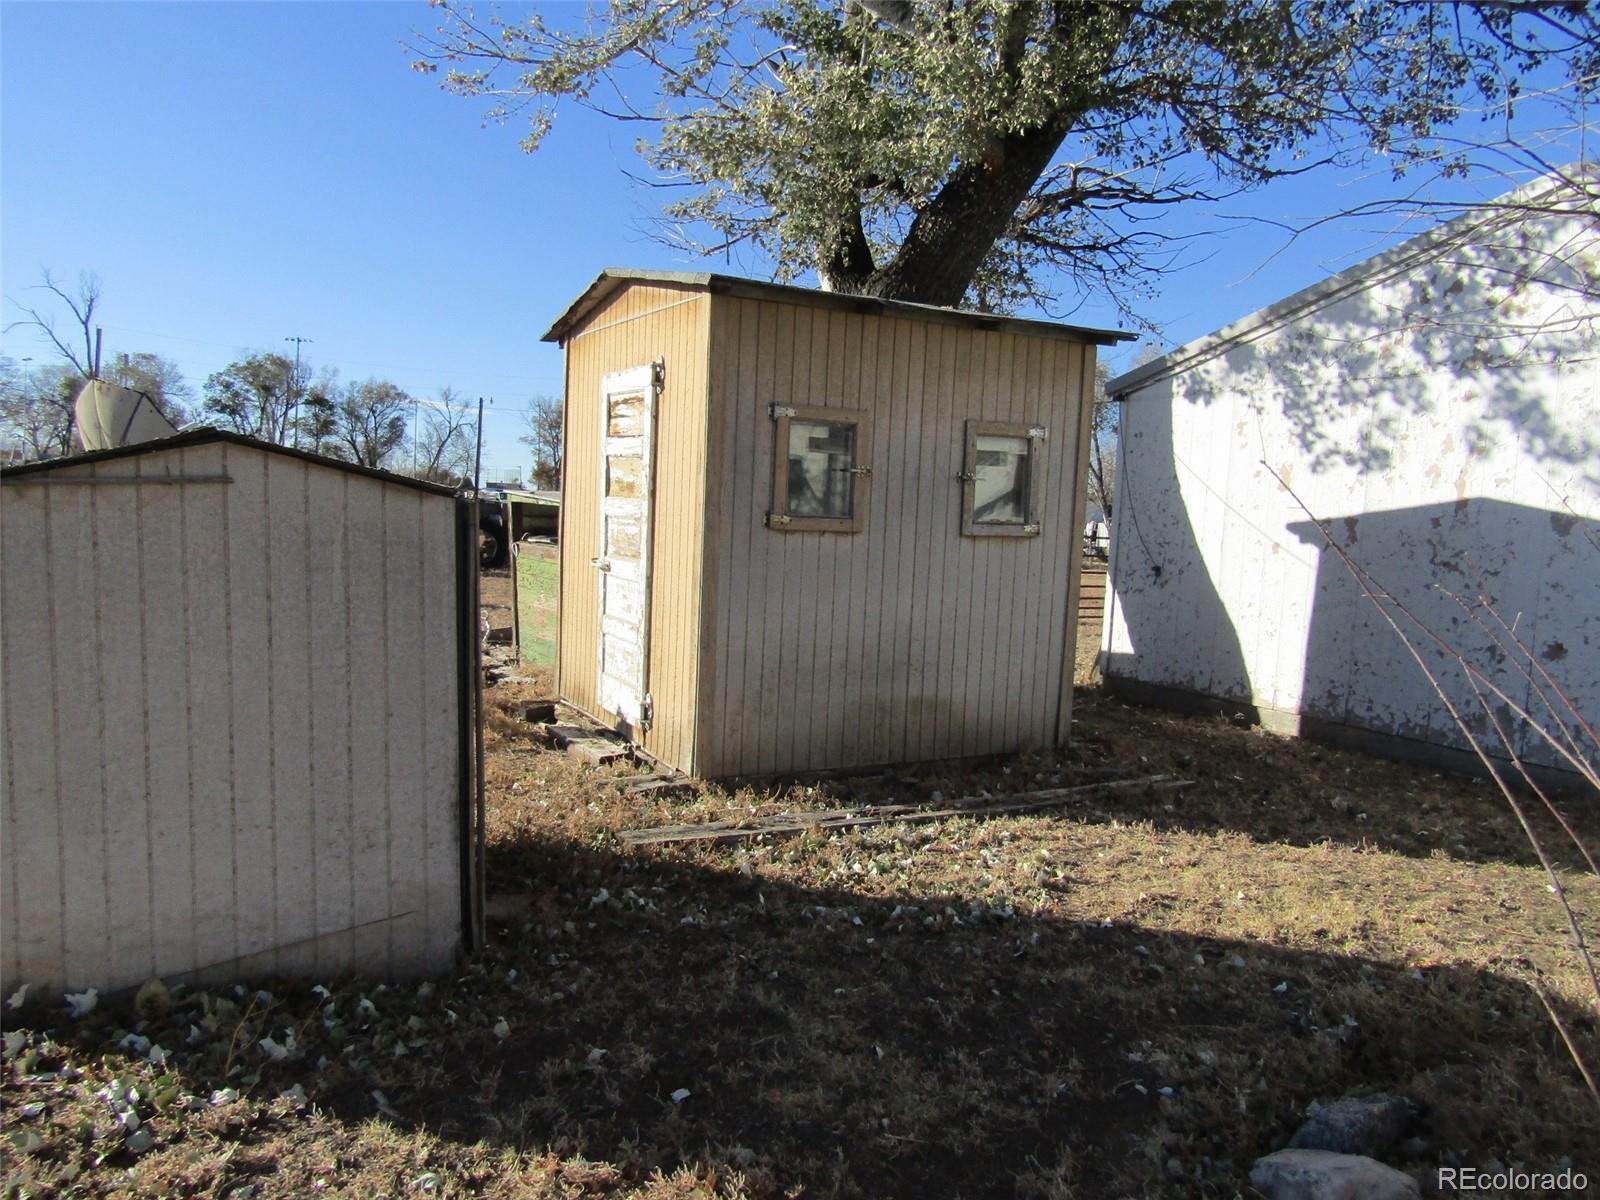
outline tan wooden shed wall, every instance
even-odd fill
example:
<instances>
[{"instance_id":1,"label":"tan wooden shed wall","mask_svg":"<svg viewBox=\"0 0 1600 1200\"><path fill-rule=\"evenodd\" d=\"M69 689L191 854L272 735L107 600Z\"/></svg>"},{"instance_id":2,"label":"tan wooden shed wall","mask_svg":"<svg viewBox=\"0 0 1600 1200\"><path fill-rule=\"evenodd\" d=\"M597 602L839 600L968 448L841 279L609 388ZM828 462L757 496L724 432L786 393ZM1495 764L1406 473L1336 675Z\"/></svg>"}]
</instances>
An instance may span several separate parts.
<instances>
[{"instance_id":1,"label":"tan wooden shed wall","mask_svg":"<svg viewBox=\"0 0 1600 1200\"><path fill-rule=\"evenodd\" d=\"M400 975L450 966L462 932L455 516L452 499L244 446L210 444L74 466L0 487L0 703L3 707L3 976L48 987L132 987L153 976L174 980L271 972ZM38 486L32 479L91 474L98 476L229 474L232 483Z\"/></svg>"},{"instance_id":2,"label":"tan wooden shed wall","mask_svg":"<svg viewBox=\"0 0 1600 1200\"><path fill-rule=\"evenodd\" d=\"M695 772L695 738L706 459L706 371L709 295L692 288L635 284L623 288L588 314L582 327L566 341L565 440L561 543L560 626L558 686L562 698L607 721L615 716L600 709L598 682L598 577L590 562L598 555L600 483L600 394L605 375L663 360L666 382L657 399L652 564L651 637L648 688L654 704L654 722L641 741L645 751L681 770Z\"/></svg>"},{"instance_id":3,"label":"tan wooden shed wall","mask_svg":"<svg viewBox=\"0 0 1600 1200\"><path fill-rule=\"evenodd\" d=\"M707 523L697 765L708 776L928 760L1048 746L1064 740L1069 720L1084 471L1094 360L1092 343L718 295L711 313L711 445L705 473ZM871 475L866 530L855 534L778 532L763 526L772 493L773 403L861 409L871 413ZM1037 492L1043 534L1034 538L960 536L965 423L969 418L1048 425Z\"/></svg>"}]
</instances>

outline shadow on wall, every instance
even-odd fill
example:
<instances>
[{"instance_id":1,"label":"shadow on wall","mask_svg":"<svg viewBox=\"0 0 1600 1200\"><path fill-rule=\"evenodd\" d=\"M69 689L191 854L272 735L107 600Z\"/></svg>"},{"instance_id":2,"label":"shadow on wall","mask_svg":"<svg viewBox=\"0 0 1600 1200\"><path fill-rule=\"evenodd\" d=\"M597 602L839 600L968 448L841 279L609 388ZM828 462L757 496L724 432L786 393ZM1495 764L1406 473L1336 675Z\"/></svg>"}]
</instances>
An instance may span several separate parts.
<instances>
[{"instance_id":1,"label":"shadow on wall","mask_svg":"<svg viewBox=\"0 0 1600 1200\"><path fill-rule=\"evenodd\" d=\"M1471 768L1470 747L1397 636L1310 519L1283 520L1209 488L1227 481L1204 478L1187 468L1181 490L1169 406L1156 402L1125 428L1124 523L1114 564L1116 601L1127 641L1106 660L1107 682L1123 695L1176 707L1215 711L1365 749L1405 750L1346 735L1363 730L1448 749L1421 755L1445 765ZM1507 501L1468 497L1456 501L1384 510L1329 513L1322 524L1388 595L1463 654L1522 708L1542 717L1526 672L1547 670L1586 715L1600 714L1600 520ZM1402 618L1412 642L1477 733L1497 745L1489 720L1459 665ZM1548 744L1501 701L1495 708L1518 754L1541 766L1565 765ZM1533 664L1507 651L1508 637L1494 638L1495 617L1473 606L1481 592L1538 660ZM1206 554L1189 514L1198 510L1214 544ZM1207 559L1234 570L1215 580Z\"/></svg>"},{"instance_id":2,"label":"shadow on wall","mask_svg":"<svg viewBox=\"0 0 1600 1200\"><path fill-rule=\"evenodd\" d=\"M1158 400L1132 413L1124 406L1116 541L1110 565L1117 613L1126 626L1133 653L1112 653L1102 667L1109 684L1121 679L1186 691L1229 703L1229 711L1260 719L1235 624L1213 580L1188 513L1178 475L1170 407Z\"/></svg>"},{"instance_id":3,"label":"shadow on wall","mask_svg":"<svg viewBox=\"0 0 1600 1200\"><path fill-rule=\"evenodd\" d=\"M1503 219L1396 257L1306 311L1289 313L1137 389L1124 405L1113 585L1119 611L1104 668L1109 683L1130 698L1238 713L1277 727L1332 734L1354 727L1457 748L1464 742L1422 674L1295 501L1298 496L1365 568L1432 627L1478 659L1514 697L1527 697L1528 683L1449 593L1475 597L1480 580L1500 613L1592 715L1600 708L1600 547L1594 516L1600 507L1600 331L1600 240L1582 222ZM1542 763L1556 761L1542 741L1520 733L1515 747ZM1451 670L1451 693L1486 722L1459 672Z\"/></svg>"},{"instance_id":4,"label":"shadow on wall","mask_svg":"<svg viewBox=\"0 0 1600 1200\"><path fill-rule=\"evenodd\" d=\"M1396 610L1403 607L1485 674L1518 708L1545 719L1528 674L1547 670L1585 714L1600 710L1600 522L1499 500L1466 498L1455 502L1332 517L1324 522L1329 533L1380 584L1409 640L1478 738L1491 748L1501 743L1463 668ZM1389 625L1313 522L1303 520L1288 528L1320 554L1306 648L1301 717L1391 733L1470 751L1467 741ZM1547 743L1501 699L1494 700L1495 723L1512 734L1511 749L1533 763L1563 765ZM1536 657L1533 663L1516 650L1495 614ZM1475 603L1481 594L1494 608L1487 613Z\"/></svg>"}]
</instances>

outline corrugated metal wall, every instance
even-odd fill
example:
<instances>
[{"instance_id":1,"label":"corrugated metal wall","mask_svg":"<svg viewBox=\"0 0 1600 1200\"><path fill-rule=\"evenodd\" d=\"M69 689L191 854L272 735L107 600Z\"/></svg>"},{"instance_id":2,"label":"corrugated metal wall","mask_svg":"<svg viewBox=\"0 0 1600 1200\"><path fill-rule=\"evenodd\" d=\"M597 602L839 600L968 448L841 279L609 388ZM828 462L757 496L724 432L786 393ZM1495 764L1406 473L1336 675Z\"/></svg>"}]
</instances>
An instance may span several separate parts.
<instances>
[{"instance_id":1,"label":"corrugated metal wall","mask_svg":"<svg viewBox=\"0 0 1600 1200\"><path fill-rule=\"evenodd\" d=\"M1429 746L1460 748L1466 744L1429 682L1295 500L1266 468L1272 466L1378 584L1465 652L1508 694L1527 704L1526 660L1497 649L1450 593L1474 600L1480 584L1583 712L1600 712L1600 308L1581 283L1600 273L1600 237L1573 224L1520 221L1485 243L1446 246L1435 256L1226 346L1226 351L1138 389L1123 406L1112 572L1115 602L1105 630L1107 680L1253 705L1268 722L1293 731L1301 718ZM1414 640L1463 711L1482 729L1487 719L1462 675L1420 636ZM1523 734L1516 749L1538 763L1558 763L1541 738Z\"/></svg>"},{"instance_id":2,"label":"corrugated metal wall","mask_svg":"<svg viewBox=\"0 0 1600 1200\"><path fill-rule=\"evenodd\" d=\"M706 474L707 537L698 762L702 774L756 773L925 760L1052 745L1070 707L1072 612L1081 521L1081 454L1093 368L1093 346L1056 339L719 295L712 306L711 449ZM872 463L866 529L856 534L779 532L763 526L772 493L773 403L862 409L871 412ZM960 519L965 423L970 418L1048 425L1040 474L1042 537L962 537Z\"/></svg>"},{"instance_id":3,"label":"corrugated metal wall","mask_svg":"<svg viewBox=\"0 0 1600 1200\"><path fill-rule=\"evenodd\" d=\"M657 401L652 613L649 686L654 702L654 722L642 741L647 752L685 771L696 771L694 740L706 460L706 354L709 295L685 287L630 285L596 308L566 345L566 407L561 552L561 622L557 685L563 698L602 717L598 687L598 578L589 561L598 555L601 472L599 404L604 375L663 360L666 380Z\"/></svg>"},{"instance_id":4,"label":"corrugated metal wall","mask_svg":"<svg viewBox=\"0 0 1600 1200\"><path fill-rule=\"evenodd\" d=\"M402 974L448 966L461 938L460 806L454 501L448 498L236 444L211 444L88 464L5 483L0 525L0 652L4 665L4 977L52 986L117 988L162 979L272 972ZM96 476L229 475L231 483L112 485L35 484L30 480L91 473Z\"/></svg>"}]
</instances>

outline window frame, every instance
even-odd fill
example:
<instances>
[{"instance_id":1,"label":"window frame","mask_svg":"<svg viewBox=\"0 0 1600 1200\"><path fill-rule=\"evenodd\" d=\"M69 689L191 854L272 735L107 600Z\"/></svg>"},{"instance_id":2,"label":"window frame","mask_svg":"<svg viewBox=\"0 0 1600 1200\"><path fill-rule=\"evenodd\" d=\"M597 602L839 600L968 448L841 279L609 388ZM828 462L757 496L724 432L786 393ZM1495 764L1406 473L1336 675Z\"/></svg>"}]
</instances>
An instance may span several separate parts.
<instances>
[{"instance_id":1,"label":"window frame","mask_svg":"<svg viewBox=\"0 0 1600 1200\"><path fill-rule=\"evenodd\" d=\"M1044 475L1041 445L1049 436L1045 425L968 419L965 423L965 451L961 476L962 488L961 535L972 537L1039 537L1042 531L1038 504ZM975 519L977 464L977 441L980 436L998 436L1025 439L1028 443L1028 472L1024 520L1021 524L984 522Z\"/></svg>"},{"instance_id":2,"label":"window frame","mask_svg":"<svg viewBox=\"0 0 1600 1200\"><path fill-rule=\"evenodd\" d=\"M821 406L796 406L775 404L768 407L774 428L773 441L771 506L766 516L767 528L782 532L814 532L857 533L865 528L870 479L871 429L870 414L863 410ZM787 512L790 428L792 421L849 424L854 428L854 460L851 496L851 514L848 518L792 515Z\"/></svg>"}]
</instances>

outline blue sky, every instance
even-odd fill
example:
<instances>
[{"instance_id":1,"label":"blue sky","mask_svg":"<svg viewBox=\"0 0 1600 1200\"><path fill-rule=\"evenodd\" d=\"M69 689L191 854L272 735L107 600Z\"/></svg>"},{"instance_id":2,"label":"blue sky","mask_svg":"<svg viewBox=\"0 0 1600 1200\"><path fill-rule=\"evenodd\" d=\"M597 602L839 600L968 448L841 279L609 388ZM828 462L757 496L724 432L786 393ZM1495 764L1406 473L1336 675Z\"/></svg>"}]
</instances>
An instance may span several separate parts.
<instances>
[{"instance_id":1,"label":"blue sky","mask_svg":"<svg viewBox=\"0 0 1600 1200\"><path fill-rule=\"evenodd\" d=\"M512 468L527 458L516 438L529 398L561 390L560 352L537 337L592 276L605 265L707 268L649 240L647 225L658 198L622 175L638 168L633 129L570 109L536 155L520 152L518 126L481 128L481 106L441 93L435 80L413 73L403 41L435 16L425 3L6 3L0 4L0 277L8 322L45 266L69 282L84 270L100 276L107 352L154 351L179 363L193 387L247 349L281 350L290 334L310 338L305 354L347 378L384 377L426 397L446 385L495 400L486 425L485 467ZM1393 242L1403 231L1386 221L1335 225L1262 265L1277 241L1252 224L1209 245L1206 263L1171 276L1148 310L1172 345L1197 337ZM1251 199L1249 212L1312 216L1367 186L1324 179L1275 187ZM26 330L0 335L0 353L46 361L50 350ZM1090 305L1072 316L1084 324L1116 324L1110 308ZM761 275L761 262L734 260L711 268Z\"/></svg>"}]
</instances>

